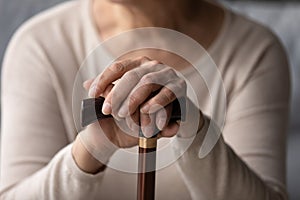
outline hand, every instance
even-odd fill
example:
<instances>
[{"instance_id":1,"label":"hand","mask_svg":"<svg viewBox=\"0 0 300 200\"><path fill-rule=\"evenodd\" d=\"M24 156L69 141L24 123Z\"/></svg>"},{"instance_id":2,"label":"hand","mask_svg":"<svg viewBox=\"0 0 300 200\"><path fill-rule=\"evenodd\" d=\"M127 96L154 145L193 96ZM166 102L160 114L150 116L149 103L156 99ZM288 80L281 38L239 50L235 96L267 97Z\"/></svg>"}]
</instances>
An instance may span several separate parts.
<instances>
[{"instance_id":1,"label":"hand","mask_svg":"<svg viewBox=\"0 0 300 200\"><path fill-rule=\"evenodd\" d=\"M98 152L102 152L109 141L104 141L108 139L118 147L124 148L133 146L137 144L138 125L140 121L144 134L149 137L153 135L155 124L161 131L159 135L165 137L169 137L173 136L178 132L179 124L175 123L169 123L170 116L172 109L172 103L175 99L186 95L186 85L184 80L177 76L173 69L162 64L157 61L151 61L149 58L144 57L131 60L126 60L114 63L96 78L89 80L84 83L84 87L89 90L89 95L92 97L104 96L106 99L103 108L104 114L112 114L114 119L99 120L101 131L97 123L89 125L85 131L86 139L90 141L84 143L95 143L91 146L98 148ZM90 157L96 157L92 147L87 151L87 146L82 144L81 140L76 138L79 148L79 152L90 152L85 154L73 152L73 155L78 166L86 172L96 171L88 169L99 169L102 164L98 162L92 162L92 168L85 160L91 161ZM188 112L187 116L189 121L188 126L192 124L194 113L199 114L195 106L187 99L187 108ZM125 123L133 135L129 135L124 131L119 128L121 123ZM112 155L113 151L109 151L107 159ZM158 93L150 98L148 97L154 92ZM199 127L202 127L202 121L199 121ZM114 118L119 120L117 124ZM193 130L188 128L186 130ZM113 85L116 80L117 82Z\"/></svg>"},{"instance_id":2,"label":"hand","mask_svg":"<svg viewBox=\"0 0 300 200\"><path fill-rule=\"evenodd\" d=\"M86 87L90 87L89 94L92 97L97 97L100 95L115 82L114 86L107 96L103 106L103 113L108 114L112 114L114 118L120 120L125 118L129 127L132 127L132 121L137 122L139 118L144 135L149 138L154 134L155 126L161 131L160 136L170 137L175 135L179 127L178 123L169 123L170 116L172 109L172 102L177 98L182 97L186 97L186 82L176 74L175 70L157 61L144 57L133 59L134 60L125 60L114 63L110 66L94 80L90 80L85 83ZM128 120L130 116L135 116L134 120ZM153 96L154 92L157 94Z\"/></svg>"},{"instance_id":3,"label":"hand","mask_svg":"<svg viewBox=\"0 0 300 200\"><path fill-rule=\"evenodd\" d=\"M105 165L113 153L119 148L124 148L133 146L137 145L138 141L138 131L135 132L133 136L123 132L112 118L108 118L100 120L96 123L91 124L77 136L73 144L72 149L72 155L74 160L79 168L84 172L94 174L99 172L105 169ZM109 93L112 87L108 87L103 94L104 98ZM87 90L88 88L85 82L84 86Z\"/></svg>"},{"instance_id":4,"label":"hand","mask_svg":"<svg viewBox=\"0 0 300 200\"><path fill-rule=\"evenodd\" d=\"M102 132L107 136L105 137L116 146L119 148L126 148L134 146L137 144L138 132L139 130L137 125L135 127L131 127L125 126L126 122L125 119L121 119L117 120L111 117L112 118L105 118L98 121L97 123L93 123L87 126L86 130L88 130L93 129L90 127L97 127L101 130L97 130L97 132ZM137 115L130 115L132 116L127 116L133 119L134 124L138 124L139 119ZM107 97L107 94L111 91L112 87L112 85L109 86L111 87L106 88L105 92L101 95L104 97ZM84 88L88 90L89 86L86 86L86 84L84 84Z\"/></svg>"}]
</instances>

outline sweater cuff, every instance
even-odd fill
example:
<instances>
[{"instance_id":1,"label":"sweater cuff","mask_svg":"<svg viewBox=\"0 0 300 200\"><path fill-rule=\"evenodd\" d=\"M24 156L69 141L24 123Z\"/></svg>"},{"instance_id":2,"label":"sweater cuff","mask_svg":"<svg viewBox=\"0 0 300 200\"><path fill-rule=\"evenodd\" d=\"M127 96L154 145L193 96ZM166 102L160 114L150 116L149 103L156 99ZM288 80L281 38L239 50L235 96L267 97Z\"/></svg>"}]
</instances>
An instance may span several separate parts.
<instances>
[{"instance_id":1,"label":"sweater cuff","mask_svg":"<svg viewBox=\"0 0 300 200\"><path fill-rule=\"evenodd\" d=\"M97 125L93 124L89 125L89 131L87 131L87 129L82 130L78 135L78 136L81 141L81 142L88 152L96 159L103 164L107 164L110 158L115 152L119 148L114 144L113 144L101 130Z\"/></svg>"},{"instance_id":2,"label":"sweater cuff","mask_svg":"<svg viewBox=\"0 0 300 200\"><path fill-rule=\"evenodd\" d=\"M65 147L65 161L68 173L72 176L70 177L72 177L81 182L88 182L90 185L93 181L98 182L103 178L104 172L102 171L96 174L93 174L87 173L81 170L77 165L72 155L72 149L73 143L72 143Z\"/></svg>"}]
</instances>

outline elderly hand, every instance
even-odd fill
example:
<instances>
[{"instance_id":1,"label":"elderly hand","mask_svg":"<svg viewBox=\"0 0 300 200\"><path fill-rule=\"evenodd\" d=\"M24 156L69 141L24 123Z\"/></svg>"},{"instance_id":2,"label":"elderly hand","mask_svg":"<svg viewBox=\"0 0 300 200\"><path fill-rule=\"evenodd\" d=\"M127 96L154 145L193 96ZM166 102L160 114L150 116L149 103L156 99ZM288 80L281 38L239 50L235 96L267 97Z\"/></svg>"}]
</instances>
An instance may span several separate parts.
<instances>
[{"instance_id":1,"label":"elderly hand","mask_svg":"<svg viewBox=\"0 0 300 200\"><path fill-rule=\"evenodd\" d=\"M112 83L116 82L114 86L107 96L103 106L103 113L108 114L112 114L117 120L126 119L128 126L132 128L133 126L132 122L138 123L138 119L140 120L140 124L143 132L146 137L151 137L154 133L155 125L161 132L161 136L170 137L175 135L179 127L178 123L169 123L170 116L172 109L172 102L177 98L186 96L186 84L184 80L177 75L174 69L154 60L151 60L145 56L137 59L120 61L114 63L110 66L94 80L90 80L85 83L85 87L89 89L89 96L93 97L97 97L103 94L106 89L112 87Z\"/></svg>"},{"instance_id":2,"label":"elderly hand","mask_svg":"<svg viewBox=\"0 0 300 200\"><path fill-rule=\"evenodd\" d=\"M88 126L81 138L76 139L73 150L73 155L78 166L86 172L94 172L102 166L98 161L105 163L113 153L116 150L108 144L108 140L118 147L123 148L131 147L138 144L138 133L140 124L143 133L146 137L150 137L154 134L155 126L160 130L159 137L173 137L178 131L180 125L176 122L169 122L170 116L172 112L172 102L177 98L182 97L186 97L187 86L184 80L176 74L175 70L157 61L144 57L132 60L124 60L116 62L111 65L102 73L94 79L89 80L84 83L85 89L89 90L89 96L93 97L104 96L106 99L103 106L103 113L113 115L114 118L110 118L99 121ZM187 137L196 133L191 130L198 126L198 131L203 125L201 116L199 123L197 120L200 112L187 97L187 123L183 123L186 129L192 131L184 131ZM102 152L107 152L104 156ZM96 161L93 157L97 158Z\"/></svg>"}]
</instances>

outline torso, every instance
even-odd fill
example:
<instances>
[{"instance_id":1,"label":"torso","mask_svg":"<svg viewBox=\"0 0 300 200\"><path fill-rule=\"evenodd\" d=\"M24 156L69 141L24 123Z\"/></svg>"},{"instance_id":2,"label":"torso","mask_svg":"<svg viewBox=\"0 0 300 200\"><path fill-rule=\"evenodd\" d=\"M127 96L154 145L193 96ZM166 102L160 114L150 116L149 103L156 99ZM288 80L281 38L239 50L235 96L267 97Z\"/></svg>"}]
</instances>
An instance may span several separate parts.
<instances>
[{"instance_id":1,"label":"torso","mask_svg":"<svg viewBox=\"0 0 300 200\"><path fill-rule=\"evenodd\" d=\"M55 52L49 42L41 40L42 46L52 64L50 71L59 101L58 101L64 121L65 127L62 127L71 143L80 129L76 128L73 117L73 112L78 112L80 105L80 100L74 102L76 105L72 108L73 101L72 96L74 81L79 68L87 55L101 42L93 23L90 14L90 8L86 0L82 0L68 3L56 9L61 11L45 14L40 19L39 23L36 23L38 28L48 28L49 38L56 38L54 46L56 47ZM230 12L231 17L221 36L219 35L218 43L213 42L215 47L211 48L211 55L218 67L222 76L227 95L227 104L231 103L231 94L234 94L244 84L248 77L249 73L255 66L252 60L259 60L258 56L265 50L270 42L269 39L270 34L263 28L250 21ZM99 196L108 199L131 199L135 198L136 175L122 172L107 168L102 184L99 188ZM174 163L168 167L158 171L157 178L157 199L187 199L189 193ZM182 70L182 66L190 66L190 63L178 56L170 53L154 50L145 50L131 53L124 56L133 57L146 54L153 59L160 60L178 70ZM196 91L199 98L205 102L209 101L209 93L202 92L205 88L202 83L197 82L198 90ZM91 71L85 78L89 78L94 77L104 69L105 65L102 63L97 66L97 71ZM253 43L254 39L259 37L261 43ZM209 111L209 106L203 103L203 109ZM191 79L196 79L201 82L194 74L190 74ZM110 192L111 188L119 192ZM62 54L64 59L58 59ZM114 184L115 181L123 184ZM115 185L121 188L116 188L111 185ZM213 102L211 106L218 103ZM255 31L252 27L256 27ZM255 53L252 49L256 49Z\"/></svg>"}]
</instances>

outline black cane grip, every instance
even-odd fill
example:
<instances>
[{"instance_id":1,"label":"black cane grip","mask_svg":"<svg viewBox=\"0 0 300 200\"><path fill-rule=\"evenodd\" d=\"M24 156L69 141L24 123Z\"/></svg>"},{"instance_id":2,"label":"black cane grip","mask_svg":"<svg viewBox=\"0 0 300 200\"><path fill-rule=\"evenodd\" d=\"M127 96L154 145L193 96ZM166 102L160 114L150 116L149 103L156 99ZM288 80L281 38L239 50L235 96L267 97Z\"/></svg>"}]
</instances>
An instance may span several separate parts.
<instances>
[{"instance_id":1,"label":"black cane grip","mask_svg":"<svg viewBox=\"0 0 300 200\"><path fill-rule=\"evenodd\" d=\"M81 126L84 127L98 120L104 119L107 118L112 118L112 115L106 115L102 113L102 108L105 98L103 97L98 97L96 98L91 98L85 99L82 101L81 110ZM186 107L186 102L185 98L182 97L177 99L173 101L173 106L170 121L176 121L178 120L185 121ZM181 110L182 108L183 112L181 114Z\"/></svg>"}]
</instances>

